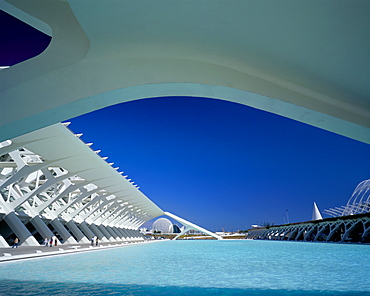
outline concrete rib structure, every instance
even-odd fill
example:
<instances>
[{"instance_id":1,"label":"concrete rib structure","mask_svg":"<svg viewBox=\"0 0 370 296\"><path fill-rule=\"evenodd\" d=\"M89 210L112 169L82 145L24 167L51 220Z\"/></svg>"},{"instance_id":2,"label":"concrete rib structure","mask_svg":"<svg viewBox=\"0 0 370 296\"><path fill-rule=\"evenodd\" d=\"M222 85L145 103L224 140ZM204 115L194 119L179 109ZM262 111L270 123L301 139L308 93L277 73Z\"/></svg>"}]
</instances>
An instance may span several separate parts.
<instances>
[{"instance_id":1,"label":"concrete rib structure","mask_svg":"<svg viewBox=\"0 0 370 296\"><path fill-rule=\"evenodd\" d=\"M324 211L334 218L329 218L323 219L319 210L315 202L313 208L311 221L265 227L259 227L249 230L247 237L251 239L286 240L304 241L351 242L370 242L370 212L369 207L370 203L369 199L370 187L370 180L364 180L358 184L348 201L347 205L340 208L334 208Z\"/></svg>"},{"instance_id":2,"label":"concrete rib structure","mask_svg":"<svg viewBox=\"0 0 370 296\"><path fill-rule=\"evenodd\" d=\"M141 192L133 183L114 168L83 142L63 124L59 123L7 141L0 143L0 247L10 246L7 242L14 236L18 237L23 245L30 246L37 246L46 238L56 236L60 243L66 244L87 243L96 237L102 242L131 241L144 241L143 237L137 229L148 220L166 214L162 210Z\"/></svg>"},{"instance_id":3,"label":"concrete rib structure","mask_svg":"<svg viewBox=\"0 0 370 296\"><path fill-rule=\"evenodd\" d=\"M345 206L331 208L329 209L324 209L325 213L333 217L338 217L343 216L360 214L365 213L370 213L370 179L361 182L357 185L354 191Z\"/></svg>"},{"instance_id":4,"label":"concrete rib structure","mask_svg":"<svg viewBox=\"0 0 370 296\"><path fill-rule=\"evenodd\" d=\"M9 234L14 233L24 245L37 245L46 237L50 238L55 235L64 243L87 243L96 236L102 241L109 240L110 236L106 237L97 228L102 227L108 231L119 223L126 222L125 229L137 229L137 224L141 224L155 216L162 215L163 211L152 202L130 182L100 157L62 124L56 124L1 143L0 153L1 157L0 191L2 197L0 201L0 211L6 224L2 224L2 234ZM36 239L25 225L30 222L35 229ZM143 240L142 236L137 232L134 239ZM113 230L115 240L121 240L122 235L118 236ZM8 245L1 239L3 247ZM8 225L11 231L6 231ZM50 223L51 227L46 226Z\"/></svg>"},{"instance_id":5,"label":"concrete rib structure","mask_svg":"<svg viewBox=\"0 0 370 296\"><path fill-rule=\"evenodd\" d=\"M370 243L370 213L365 214L361 214L331 218L285 225L278 225L276 226L255 228L248 231L247 238L252 239L280 240L301 241L310 241L341 242Z\"/></svg>"}]
</instances>

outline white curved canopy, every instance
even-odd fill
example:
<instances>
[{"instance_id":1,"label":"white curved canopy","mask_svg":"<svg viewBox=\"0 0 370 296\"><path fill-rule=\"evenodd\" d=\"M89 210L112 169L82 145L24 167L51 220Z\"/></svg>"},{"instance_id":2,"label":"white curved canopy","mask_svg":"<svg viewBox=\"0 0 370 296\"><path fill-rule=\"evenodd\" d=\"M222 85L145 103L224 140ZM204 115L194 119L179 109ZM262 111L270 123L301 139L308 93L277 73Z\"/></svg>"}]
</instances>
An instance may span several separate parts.
<instances>
[{"instance_id":1,"label":"white curved canopy","mask_svg":"<svg viewBox=\"0 0 370 296\"><path fill-rule=\"evenodd\" d=\"M86 220L83 214L79 212L78 207L83 208L90 200L96 205L92 209L102 209L99 215L89 218L92 222L107 213L121 222L127 221L127 226L135 229L145 222L164 213L160 208L147 197L129 180L98 155L98 152L93 150L63 125L59 123L13 139L0 145L0 156L8 154L13 157L12 162L0 162L1 168L11 167L17 167L17 171L11 176L11 169L2 173L0 180L0 189L8 188L8 192L18 184L19 192L29 192L29 194L21 195L12 202L5 194L0 202L1 209L0 213L5 210L5 214L16 209L21 205L28 211L28 215L38 215L53 204L57 206L51 213L46 213L50 218L67 215L69 219L72 214L81 222ZM38 174L44 174L47 181L39 180L37 185L30 181L36 178ZM21 150L20 157L14 157L14 150ZM33 201L37 196L41 200L30 202L31 197ZM74 214L67 208L73 208ZM90 211L86 211L86 215L90 215ZM39 182L45 182L42 187ZM56 183L55 189L51 190ZM71 193L78 191L75 195ZM66 201L60 203L61 199ZM83 203L82 198L86 199Z\"/></svg>"},{"instance_id":2,"label":"white curved canopy","mask_svg":"<svg viewBox=\"0 0 370 296\"><path fill-rule=\"evenodd\" d=\"M368 37L370 1L350 1L319 0L305 1L163 1L136 1L105 0L77 1L7 0L4 6L10 12L46 32L51 28L52 41L49 47L39 56L0 72L0 141L113 104L143 98L159 96L201 96L233 101L278 114L365 142L370 144L370 71L369 62L370 42ZM33 21L42 20L44 25Z\"/></svg>"}]
</instances>

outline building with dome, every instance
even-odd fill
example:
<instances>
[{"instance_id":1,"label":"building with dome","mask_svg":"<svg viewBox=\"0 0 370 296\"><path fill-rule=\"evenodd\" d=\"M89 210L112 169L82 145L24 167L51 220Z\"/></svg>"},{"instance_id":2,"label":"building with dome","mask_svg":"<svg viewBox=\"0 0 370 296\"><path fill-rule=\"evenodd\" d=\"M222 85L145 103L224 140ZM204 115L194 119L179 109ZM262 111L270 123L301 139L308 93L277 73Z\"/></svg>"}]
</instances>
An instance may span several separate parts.
<instances>
[{"instance_id":1,"label":"building with dome","mask_svg":"<svg viewBox=\"0 0 370 296\"><path fill-rule=\"evenodd\" d=\"M159 218L153 223L152 228L153 233L155 232L159 232L163 234L181 233L179 232L181 232L180 228L175 224L172 224L172 223L169 219L165 218Z\"/></svg>"}]
</instances>

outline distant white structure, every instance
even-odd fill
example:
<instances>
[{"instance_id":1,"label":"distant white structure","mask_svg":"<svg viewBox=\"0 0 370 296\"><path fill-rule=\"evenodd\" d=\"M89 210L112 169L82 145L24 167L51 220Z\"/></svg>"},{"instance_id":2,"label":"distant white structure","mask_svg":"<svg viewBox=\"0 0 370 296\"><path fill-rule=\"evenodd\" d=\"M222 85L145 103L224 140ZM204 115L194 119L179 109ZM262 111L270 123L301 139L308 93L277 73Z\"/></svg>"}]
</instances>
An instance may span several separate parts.
<instances>
[{"instance_id":1,"label":"distant white structure","mask_svg":"<svg viewBox=\"0 0 370 296\"><path fill-rule=\"evenodd\" d=\"M257 224L254 224L250 226L253 228L257 228L262 227Z\"/></svg>"},{"instance_id":2,"label":"distant white structure","mask_svg":"<svg viewBox=\"0 0 370 296\"><path fill-rule=\"evenodd\" d=\"M175 240L186 233L192 230L194 230L199 231L215 238L219 240L220 240L224 239L220 236L201 227L184 219L177 216L173 214L168 212L164 212L165 214L166 215L175 220L181 223L181 224L185 227L181 229L181 233L180 233L172 240Z\"/></svg>"},{"instance_id":3,"label":"distant white structure","mask_svg":"<svg viewBox=\"0 0 370 296\"><path fill-rule=\"evenodd\" d=\"M323 210L325 213L331 216L335 217L352 215L366 213L370 213L370 179L362 181L358 184L353 193L347 202L346 206L337 207Z\"/></svg>"},{"instance_id":4,"label":"distant white structure","mask_svg":"<svg viewBox=\"0 0 370 296\"><path fill-rule=\"evenodd\" d=\"M318 208L316 203L314 202L312 214L312 219L311 217L312 222L314 220L321 220L323 219L321 214Z\"/></svg>"},{"instance_id":5,"label":"distant white structure","mask_svg":"<svg viewBox=\"0 0 370 296\"><path fill-rule=\"evenodd\" d=\"M171 221L169 219L165 218L159 218L154 222L152 226L152 230L153 232L155 231L168 234L169 233L173 233L173 225Z\"/></svg>"}]
</instances>

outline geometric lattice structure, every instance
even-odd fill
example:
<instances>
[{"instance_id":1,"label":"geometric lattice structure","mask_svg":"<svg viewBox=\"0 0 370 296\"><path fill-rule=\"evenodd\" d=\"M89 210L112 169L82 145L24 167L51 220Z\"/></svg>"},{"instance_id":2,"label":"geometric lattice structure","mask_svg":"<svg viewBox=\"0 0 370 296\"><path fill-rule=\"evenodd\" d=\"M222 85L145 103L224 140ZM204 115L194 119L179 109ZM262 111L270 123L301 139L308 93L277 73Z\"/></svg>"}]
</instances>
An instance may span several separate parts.
<instances>
[{"instance_id":1,"label":"geometric lattice structure","mask_svg":"<svg viewBox=\"0 0 370 296\"><path fill-rule=\"evenodd\" d=\"M121 241L144 240L137 230L142 224L154 218L166 214L162 210L140 191L137 185L112 166L113 163L106 163L107 157L99 157L99 151L94 151L90 148L91 144L86 144L64 124L59 123L0 143L0 246L7 246L13 237L17 236L22 244L38 246L45 238L55 237L64 244L85 243L96 237L101 241ZM168 220L172 233L172 223Z\"/></svg>"},{"instance_id":2,"label":"geometric lattice structure","mask_svg":"<svg viewBox=\"0 0 370 296\"><path fill-rule=\"evenodd\" d=\"M159 215L163 215L163 211L144 195L132 181L124 176L98 155L99 151L94 151L67 128L61 123L0 143L0 216L7 224L15 235L26 245L36 245L45 237L56 236L65 243L87 242L96 236L102 241L126 240L132 238L131 230L136 230L145 222ZM32 229L37 235L31 235ZM20 219L27 227L23 226Z\"/></svg>"},{"instance_id":3,"label":"geometric lattice structure","mask_svg":"<svg viewBox=\"0 0 370 296\"><path fill-rule=\"evenodd\" d=\"M325 213L329 215L334 217L352 215L366 213L370 213L370 179L362 181L358 184L350 198L345 206L332 208L324 210Z\"/></svg>"}]
</instances>

